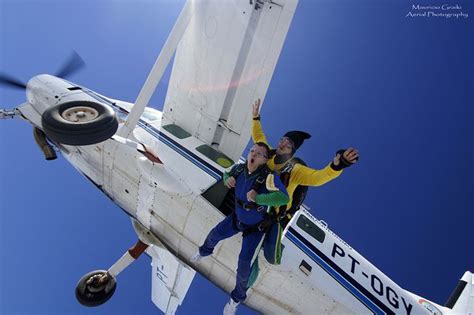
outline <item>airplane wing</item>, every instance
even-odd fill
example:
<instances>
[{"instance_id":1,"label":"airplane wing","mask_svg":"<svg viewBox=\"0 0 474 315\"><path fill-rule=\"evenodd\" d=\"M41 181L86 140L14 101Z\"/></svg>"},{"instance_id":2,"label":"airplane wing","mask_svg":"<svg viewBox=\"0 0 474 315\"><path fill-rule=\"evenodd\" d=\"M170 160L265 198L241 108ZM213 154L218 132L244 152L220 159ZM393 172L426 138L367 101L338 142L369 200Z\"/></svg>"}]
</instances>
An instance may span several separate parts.
<instances>
[{"instance_id":1,"label":"airplane wing","mask_svg":"<svg viewBox=\"0 0 474 315\"><path fill-rule=\"evenodd\" d=\"M196 271L183 263L166 249L156 246L152 246L145 251L152 257L152 301L157 307L167 315L175 314L178 307L183 301L193 279Z\"/></svg>"},{"instance_id":2,"label":"airplane wing","mask_svg":"<svg viewBox=\"0 0 474 315\"><path fill-rule=\"evenodd\" d=\"M232 0L226 1L206 0L192 2L192 17L177 48L163 112L162 126L175 124L234 160L238 160L249 141L251 128L251 104L256 98L264 99L298 1L294 0L280 0L276 1L264 0Z\"/></svg>"}]
</instances>

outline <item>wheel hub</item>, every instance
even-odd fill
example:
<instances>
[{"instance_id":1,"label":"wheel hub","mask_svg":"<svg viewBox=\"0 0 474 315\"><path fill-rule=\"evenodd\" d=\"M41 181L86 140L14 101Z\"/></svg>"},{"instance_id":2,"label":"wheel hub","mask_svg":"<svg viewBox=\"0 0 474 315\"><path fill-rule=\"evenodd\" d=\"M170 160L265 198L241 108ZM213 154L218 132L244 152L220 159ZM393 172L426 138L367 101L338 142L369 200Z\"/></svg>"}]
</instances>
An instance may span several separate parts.
<instances>
[{"instance_id":1,"label":"wheel hub","mask_svg":"<svg viewBox=\"0 0 474 315\"><path fill-rule=\"evenodd\" d=\"M107 274L98 274L89 278L86 283L87 287L90 292L99 292L103 290L106 285L108 281L108 277Z\"/></svg>"},{"instance_id":2,"label":"wheel hub","mask_svg":"<svg viewBox=\"0 0 474 315\"><path fill-rule=\"evenodd\" d=\"M64 119L72 123L78 124L85 123L89 122L97 118L99 115L98 111L96 109L89 107L79 106L75 106L77 107L72 107L65 110L61 115Z\"/></svg>"}]
</instances>

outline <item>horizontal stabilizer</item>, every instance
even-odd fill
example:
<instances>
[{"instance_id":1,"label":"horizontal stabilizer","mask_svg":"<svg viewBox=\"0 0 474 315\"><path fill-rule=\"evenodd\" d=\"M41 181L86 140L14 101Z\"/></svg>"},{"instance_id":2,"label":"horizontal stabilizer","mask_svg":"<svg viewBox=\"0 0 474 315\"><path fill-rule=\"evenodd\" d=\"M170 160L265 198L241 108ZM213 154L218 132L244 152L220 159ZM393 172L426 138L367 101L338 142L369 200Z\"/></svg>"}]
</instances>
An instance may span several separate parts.
<instances>
[{"instance_id":1,"label":"horizontal stabilizer","mask_svg":"<svg viewBox=\"0 0 474 315\"><path fill-rule=\"evenodd\" d=\"M152 300L155 305L167 315L175 314L178 307L183 301L194 277L195 271L181 261L166 249L157 246L153 246L147 249L147 253L152 257Z\"/></svg>"}]
</instances>

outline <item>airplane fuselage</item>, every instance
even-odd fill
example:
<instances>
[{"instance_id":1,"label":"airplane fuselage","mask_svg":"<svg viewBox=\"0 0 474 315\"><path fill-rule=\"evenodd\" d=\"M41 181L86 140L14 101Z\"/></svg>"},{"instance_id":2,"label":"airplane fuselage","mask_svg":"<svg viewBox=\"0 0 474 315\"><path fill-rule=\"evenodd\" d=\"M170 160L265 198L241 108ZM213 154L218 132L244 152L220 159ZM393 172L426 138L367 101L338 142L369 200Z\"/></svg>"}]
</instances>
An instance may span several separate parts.
<instances>
[{"instance_id":1,"label":"airplane fuselage","mask_svg":"<svg viewBox=\"0 0 474 315\"><path fill-rule=\"evenodd\" d=\"M66 159L131 217L155 235L169 251L185 263L191 265L189 258L201 244L209 231L228 214L223 207L216 207L226 195L221 180L224 171L232 164L213 157L212 149L197 138L184 133L176 126L168 125L162 126L161 112L147 108L133 132L133 140L144 145L156 154L163 163L154 163L136 149L112 139L94 145L78 146L57 145ZM285 230L283 239L284 251L281 265L273 266L260 257L260 275L251 289L246 304L252 308L264 313L319 314L430 314L425 305L440 311L443 307L427 301L401 288L371 264L334 233L322 222L312 217L308 210L302 209L295 216ZM133 104L108 98L86 88L52 76L43 75L33 78L28 84L27 95L28 101L19 108L25 118L41 129L41 113L47 108L63 102L80 100L98 102L111 107L115 110L121 122L125 120ZM222 242L217 247L213 256L192 267L228 293L234 288L237 258L241 247L241 237L238 235Z\"/></svg>"}]
</instances>

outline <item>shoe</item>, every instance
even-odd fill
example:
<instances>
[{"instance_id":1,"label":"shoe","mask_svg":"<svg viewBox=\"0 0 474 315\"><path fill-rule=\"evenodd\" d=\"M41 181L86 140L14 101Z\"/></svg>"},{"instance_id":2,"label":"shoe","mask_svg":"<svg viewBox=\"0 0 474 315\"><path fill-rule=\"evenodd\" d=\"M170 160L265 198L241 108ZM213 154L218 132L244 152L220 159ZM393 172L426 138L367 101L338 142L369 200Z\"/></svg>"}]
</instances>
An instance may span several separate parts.
<instances>
[{"instance_id":1,"label":"shoe","mask_svg":"<svg viewBox=\"0 0 474 315\"><path fill-rule=\"evenodd\" d=\"M225 306L223 310L223 315L235 315L236 313L237 306L239 305L239 302L236 302L231 298L227 304Z\"/></svg>"},{"instance_id":2,"label":"shoe","mask_svg":"<svg viewBox=\"0 0 474 315\"><path fill-rule=\"evenodd\" d=\"M199 248L194 255L190 257L190 261L193 263L197 263L196 264L200 262L200 260L204 257L200 255Z\"/></svg>"}]
</instances>

